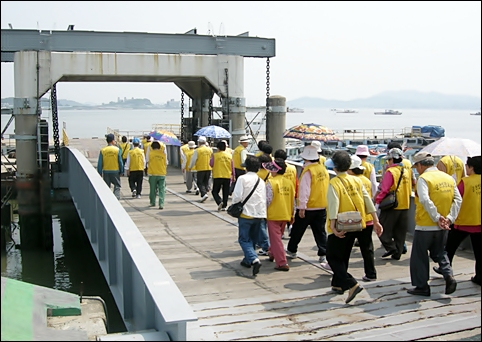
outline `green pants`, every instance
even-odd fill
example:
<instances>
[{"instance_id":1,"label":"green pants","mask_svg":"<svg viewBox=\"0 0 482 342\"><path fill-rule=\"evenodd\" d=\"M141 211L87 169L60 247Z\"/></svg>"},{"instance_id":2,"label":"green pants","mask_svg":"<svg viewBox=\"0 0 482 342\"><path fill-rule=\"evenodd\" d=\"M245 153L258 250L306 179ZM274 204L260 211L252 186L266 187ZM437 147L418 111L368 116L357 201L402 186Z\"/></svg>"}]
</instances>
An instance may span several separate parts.
<instances>
[{"instance_id":1,"label":"green pants","mask_svg":"<svg viewBox=\"0 0 482 342\"><path fill-rule=\"evenodd\" d=\"M150 204L151 206L155 206L156 202L156 193L158 190L159 198L159 208L163 208L164 206L165 192L165 176L154 176L150 175L149 178L150 191L149 196Z\"/></svg>"}]
</instances>

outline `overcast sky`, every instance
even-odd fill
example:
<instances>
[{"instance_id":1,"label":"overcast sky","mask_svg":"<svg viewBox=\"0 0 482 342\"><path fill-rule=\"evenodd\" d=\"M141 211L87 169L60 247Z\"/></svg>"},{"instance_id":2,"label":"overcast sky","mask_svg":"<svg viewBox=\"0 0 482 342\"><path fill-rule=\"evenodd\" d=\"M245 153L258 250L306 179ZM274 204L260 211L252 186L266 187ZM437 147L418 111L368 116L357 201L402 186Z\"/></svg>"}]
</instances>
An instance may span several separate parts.
<instances>
[{"instance_id":1,"label":"overcast sky","mask_svg":"<svg viewBox=\"0 0 482 342\"><path fill-rule=\"evenodd\" d=\"M327 99L350 100L369 97L385 91L410 90L481 96L481 1L463 2L325 2L286 1L282 2L186 1L98 1L94 2L74 1L1 1L1 29L7 29L10 22L15 29L64 30L71 24L75 24L75 30L148 32L153 33L184 33L194 28L201 34L208 34L210 27L215 35L234 36L249 31L250 36L276 39L276 56L270 59L270 94L284 96L288 101L307 96ZM57 85L58 98L93 103L116 101L118 97L148 98L154 103L163 103L172 98L179 101L181 91L172 83L63 83ZM264 105L266 93L266 58L245 58L245 97L248 105ZM2 63L1 76L1 98L14 96L13 63Z\"/></svg>"}]
</instances>

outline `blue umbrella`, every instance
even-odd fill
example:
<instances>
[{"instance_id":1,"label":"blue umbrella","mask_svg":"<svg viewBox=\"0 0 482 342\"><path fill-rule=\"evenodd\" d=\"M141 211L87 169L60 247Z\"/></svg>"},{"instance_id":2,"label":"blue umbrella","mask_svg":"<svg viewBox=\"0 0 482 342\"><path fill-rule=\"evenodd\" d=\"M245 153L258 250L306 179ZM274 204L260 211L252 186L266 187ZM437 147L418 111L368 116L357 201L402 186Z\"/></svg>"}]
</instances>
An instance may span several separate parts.
<instances>
[{"instance_id":1,"label":"blue umbrella","mask_svg":"<svg viewBox=\"0 0 482 342\"><path fill-rule=\"evenodd\" d=\"M214 125L210 125L202 128L197 131L194 135L197 136L204 136L206 137L219 139L224 138L231 138L231 134L225 129L219 126Z\"/></svg>"}]
</instances>

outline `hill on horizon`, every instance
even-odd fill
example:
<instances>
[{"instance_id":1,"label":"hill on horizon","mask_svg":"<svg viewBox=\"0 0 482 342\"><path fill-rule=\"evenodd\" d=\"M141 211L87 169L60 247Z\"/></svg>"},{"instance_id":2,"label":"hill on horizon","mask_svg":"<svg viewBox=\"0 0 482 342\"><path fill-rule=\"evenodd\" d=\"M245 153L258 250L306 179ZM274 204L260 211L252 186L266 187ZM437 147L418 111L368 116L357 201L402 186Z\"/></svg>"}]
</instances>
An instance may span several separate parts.
<instances>
[{"instance_id":1,"label":"hill on horizon","mask_svg":"<svg viewBox=\"0 0 482 342\"><path fill-rule=\"evenodd\" d=\"M329 100L321 98L305 97L287 101L287 106L291 107L312 108L372 108L395 109L399 108L410 109L456 109L473 110L480 109L481 105L481 97L465 95L456 95L444 94L436 92L423 92L408 90L404 91L389 91L378 94L368 98L345 101L337 100Z\"/></svg>"}]
</instances>

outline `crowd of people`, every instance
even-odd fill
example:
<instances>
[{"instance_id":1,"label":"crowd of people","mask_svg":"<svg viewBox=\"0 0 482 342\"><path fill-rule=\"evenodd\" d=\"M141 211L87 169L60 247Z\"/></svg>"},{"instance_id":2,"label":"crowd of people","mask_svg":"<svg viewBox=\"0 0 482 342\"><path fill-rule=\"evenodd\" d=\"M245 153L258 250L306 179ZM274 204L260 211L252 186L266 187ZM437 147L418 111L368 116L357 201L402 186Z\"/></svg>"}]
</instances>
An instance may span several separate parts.
<instances>
[{"instance_id":1,"label":"crowd of people","mask_svg":"<svg viewBox=\"0 0 482 342\"><path fill-rule=\"evenodd\" d=\"M373 231L386 251L381 257L397 261L407 252L406 237L409 221L416 221L410 258L410 275L413 288L406 291L413 295L430 296L429 275L429 257L439 265L432 269L445 278L445 294L456 292L457 283L453 275L452 262L457 249L466 236L470 236L475 257L475 275L470 279L480 286L482 282L481 259L481 156L468 157L465 165L457 156L444 156L437 164L434 157L425 152L419 152L413 156L412 162L405 158L401 146L395 143L389 144L381 180L377 182L373 165L366 161L370 151L366 145L358 146L354 155L339 149L327 160L321 153L320 143L315 141L305 147L301 155L303 166L300 173L288 162L285 150L276 150L265 140L258 142L259 152L254 155L248 153L247 147L250 140L248 136L241 137L233 150L229 148L226 140L217 141L215 152L208 144L205 136L199 136L197 142L184 140L180 150L182 172L187 193L195 192L202 204L211 194L218 211L227 211L230 195L231 203L246 202L238 222L238 242L243 252L242 267L251 268L254 277L260 272L262 255L268 257L278 271L289 271L289 259L297 258L298 247L309 225L316 243L318 260L321 268L332 275L331 290L339 295L347 292L346 304L350 302L364 289L349 272L350 255L353 247L359 247L363 258L364 272L363 281L367 282L377 280L374 256ZM137 198L141 196L143 171L149 176L150 194L150 205L155 206L156 194L159 195L159 210L164 208L165 182L168 162L165 144L155 141L133 139L131 148L125 147L126 140L115 147L113 134L106 135L108 145L99 154L98 170L108 185L114 184L114 193L119 199L120 175L126 170L132 195ZM345 229L338 221L345 213L356 213L359 219L354 230ZM381 210L379 206L391 192L395 194L396 202L393 207ZM410 203L413 189L415 194L415 217L410 217ZM290 239L285 246L282 241L287 230Z\"/></svg>"}]
</instances>

